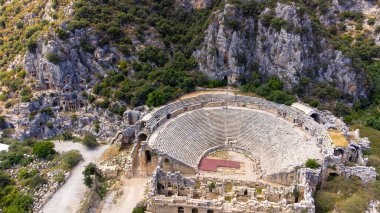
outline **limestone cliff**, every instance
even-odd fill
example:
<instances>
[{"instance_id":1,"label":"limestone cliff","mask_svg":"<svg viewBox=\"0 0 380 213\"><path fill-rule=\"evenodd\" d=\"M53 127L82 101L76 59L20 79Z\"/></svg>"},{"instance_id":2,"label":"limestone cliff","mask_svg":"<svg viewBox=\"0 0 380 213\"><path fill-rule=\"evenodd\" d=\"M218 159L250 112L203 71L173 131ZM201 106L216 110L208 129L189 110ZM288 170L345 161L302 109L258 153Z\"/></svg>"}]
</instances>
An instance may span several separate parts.
<instances>
[{"instance_id":1,"label":"limestone cliff","mask_svg":"<svg viewBox=\"0 0 380 213\"><path fill-rule=\"evenodd\" d=\"M315 35L310 19L307 14L301 14L295 5L278 3L274 9L266 8L260 15L257 20L249 16L243 16L237 7L227 3L223 10L215 12L213 20L206 31L204 42L194 55L199 64L199 69L211 77L217 79L228 77L229 84L237 84L237 76L249 74L256 63L259 67L257 71L267 76L276 76L283 80L286 88L290 90L294 88L302 77L311 77L318 81L334 84L340 90L357 97L366 95L366 81L363 73L353 68L351 60L338 51L332 49L326 40ZM267 23L268 16L274 16L270 19L276 21L277 27Z\"/></svg>"},{"instance_id":2,"label":"limestone cliff","mask_svg":"<svg viewBox=\"0 0 380 213\"><path fill-rule=\"evenodd\" d=\"M55 89L59 91L68 92L79 90L88 89L93 83L95 73L104 76L107 69L115 69L117 61L124 57L118 50L107 45L103 46L99 45L99 39L95 32L91 29L81 29L69 34L68 39L64 40L58 38L54 31L38 40L35 51L27 51L24 57L23 64L24 68L29 76L37 80L37 89ZM85 51L83 46L88 44L90 51ZM65 30L65 24L61 27Z\"/></svg>"},{"instance_id":3,"label":"limestone cliff","mask_svg":"<svg viewBox=\"0 0 380 213\"><path fill-rule=\"evenodd\" d=\"M247 72L246 66L253 63L255 44L254 40L255 38L254 32L255 24L253 18L244 19L241 13L234 5L226 4L223 11L218 11L213 14L213 20L206 31L203 45L193 54L198 61L200 70L212 78L219 78L223 79L227 75L230 84L234 84L240 74L243 74Z\"/></svg>"}]
</instances>

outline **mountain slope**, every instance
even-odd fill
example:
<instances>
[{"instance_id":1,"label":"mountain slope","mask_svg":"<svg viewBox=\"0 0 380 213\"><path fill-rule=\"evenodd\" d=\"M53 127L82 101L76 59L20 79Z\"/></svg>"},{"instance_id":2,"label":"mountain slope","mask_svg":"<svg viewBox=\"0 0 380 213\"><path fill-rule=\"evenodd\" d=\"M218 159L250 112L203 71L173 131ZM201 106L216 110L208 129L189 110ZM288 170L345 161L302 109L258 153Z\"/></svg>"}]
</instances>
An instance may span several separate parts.
<instances>
[{"instance_id":1,"label":"mountain slope","mask_svg":"<svg viewBox=\"0 0 380 213\"><path fill-rule=\"evenodd\" d=\"M379 6L367 1L354 1L350 4L334 1L265 1L260 3L252 1L179 1L169 0L152 2L146 1L76 1L70 2L15 1L2 3L2 30L2 89L0 98L3 102L2 109L11 126L15 127L18 139L32 136L49 137L70 129L70 115L63 115L60 111L72 111L81 121L86 113L74 113L83 110L87 111L106 109L114 114L122 116L126 109L145 104L152 106L160 105L182 94L194 90L196 86L217 87L227 85L240 85L243 91L255 92L271 100L288 104L295 100L291 93L314 106L330 109L341 115L347 114L352 103L374 103L378 102L380 75L375 67L380 53L380 48L377 44L379 23L378 16ZM96 135L110 135L109 130L96 132L94 126L101 118L90 118L84 125ZM58 121L63 119L69 123L59 126Z\"/></svg>"}]
</instances>

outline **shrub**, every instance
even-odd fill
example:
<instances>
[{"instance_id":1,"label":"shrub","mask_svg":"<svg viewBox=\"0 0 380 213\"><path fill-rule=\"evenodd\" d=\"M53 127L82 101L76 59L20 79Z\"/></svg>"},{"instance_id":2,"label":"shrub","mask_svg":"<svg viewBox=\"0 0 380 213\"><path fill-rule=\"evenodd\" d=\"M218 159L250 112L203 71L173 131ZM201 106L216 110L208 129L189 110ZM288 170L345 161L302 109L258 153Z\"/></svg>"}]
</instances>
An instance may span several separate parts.
<instances>
[{"instance_id":1,"label":"shrub","mask_svg":"<svg viewBox=\"0 0 380 213\"><path fill-rule=\"evenodd\" d=\"M320 166L316 160L314 159L308 159L305 164L306 167L308 168L315 169L319 167L320 167Z\"/></svg>"},{"instance_id":2,"label":"shrub","mask_svg":"<svg viewBox=\"0 0 380 213\"><path fill-rule=\"evenodd\" d=\"M7 201L8 202L4 202L5 206L2 206L4 211L4 213L22 213L31 212L32 210L33 199L28 195L25 194L14 188L9 188L7 191L9 192L7 196L6 195Z\"/></svg>"},{"instance_id":3,"label":"shrub","mask_svg":"<svg viewBox=\"0 0 380 213\"><path fill-rule=\"evenodd\" d=\"M39 171L35 170L30 171L30 172L25 169L21 169L19 172L18 177L19 180L28 179L36 175L38 172Z\"/></svg>"},{"instance_id":4,"label":"shrub","mask_svg":"<svg viewBox=\"0 0 380 213\"><path fill-rule=\"evenodd\" d=\"M143 207L135 207L132 212L133 213L144 213L145 212L145 208Z\"/></svg>"},{"instance_id":5,"label":"shrub","mask_svg":"<svg viewBox=\"0 0 380 213\"><path fill-rule=\"evenodd\" d=\"M242 8L242 12L244 16L249 16L256 17L259 11L258 4L257 2L253 1L247 1L249 2L244 2L241 8Z\"/></svg>"},{"instance_id":6,"label":"shrub","mask_svg":"<svg viewBox=\"0 0 380 213\"><path fill-rule=\"evenodd\" d=\"M344 11L340 13L339 12L339 16L341 20L349 19L352 20L359 22L362 22L364 18L364 17L363 13L359 12L351 11Z\"/></svg>"},{"instance_id":7,"label":"shrub","mask_svg":"<svg viewBox=\"0 0 380 213\"><path fill-rule=\"evenodd\" d=\"M33 53L35 53L37 48L37 42L34 40L28 40L27 45L26 43L27 47L27 50Z\"/></svg>"},{"instance_id":8,"label":"shrub","mask_svg":"<svg viewBox=\"0 0 380 213\"><path fill-rule=\"evenodd\" d=\"M355 25L355 29L358 30L363 30L363 25L360 23L359 23Z\"/></svg>"},{"instance_id":9,"label":"shrub","mask_svg":"<svg viewBox=\"0 0 380 213\"><path fill-rule=\"evenodd\" d=\"M28 182L29 187L33 189L40 188L40 187L48 182L47 180L38 174L37 174L31 178Z\"/></svg>"},{"instance_id":10,"label":"shrub","mask_svg":"<svg viewBox=\"0 0 380 213\"><path fill-rule=\"evenodd\" d=\"M375 19L374 18L370 18L367 20L367 24L370 25L374 25L375 23Z\"/></svg>"},{"instance_id":11,"label":"shrub","mask_svg":"<svg viewBox=\"0 0 380 213\"><path fill-rule=\"evenodd\" d=\"M96 165L96 164L91 162L91 164L90 162L87 166L86 164L84 171L82 172L84 176L88 176L97 174L98 173L98 169Z\"/></svg>"},{"instance_id":12,"label":"shrub","mask_svg":"<svg viewBox=\"0 0 380 213\"><path fill-rule=\"evenodd\" d=\"M317 191L315 195L315 202L316 212L329 212L333 210L335 204L338 199L338 196L334 193L322 191Z\"/></svg>"},{"instance_id":13,"label":"shrub","mask_svg":"<svg viewBox=\"0 0 380 213\"><path fill-rule=\"evenodd\" d=\"M34 33L42 29L41 28L41 27L37 25L29 27L25 30L25 34L26 38L30 38Z\"/></svg>"},{"instance_id":14,"label":"shrub","mask_svg":"<svg viewBox=\"0 0 380 213\"><path fill-rule=\"evenodd\" d=\"M16 21L16 28L19 29L23 28L24 26L23 22L22 21L18 21L17 23Z\"/></svg>"},{"instance_id":15,"label":"shrub","mask_svg":"<svg viewBox=\"0 0 380 213\"><path fill-rule=\"evenodd\" d=\"M63 173L60 173L56 174L53 178L55 182L62 183L65 181L65 175Z\"/></svg>"},{"instance_id":16,"label":"shrub","mask_svg":"<svg viewBox=\"0 0 380 213\"><path fill-rule=\"evenodd\" d=\"M96 136L90 133L86 133L88 134L85 134L83 139L82 142L84 145L90 148L93 148L99 145L99 143L97 141Z\"/></svg>"},{"instance_id":17,"label":"shrub","mask_svg":"<svg viewBox=\"0 0 380 213\"><path fill-rule=\"evenodd\" d=\"M209 80L206 86L206 87L210 88L214 88L227 86L227 81L225 80Z\"/></svg>"},{"instance_id":18,"label":"shrub","mask_svg":"<svg viewBox=\"0 0 380 213\"><path fill-rule=\"evenodd\" d=\"M76 166L82 159L82 157L79 151L75 150L71 150L63 154L62 158L66 168L70 169Z\"/></svg>"},{"instance_id":19,"label":"shrub","mask_svg":"<svg viewBox=\"0 0 380 213\"><path fill-rule=\"evenodd\" d=\"M370 117L367 122L366 125L375 129L380 130L380 119L375 117Z\"/></svg>"},{"instance_id":20,"label":"shrub","mask_svg":"<svg viewBox=\"0 0 380 213\"><path fill-rule=\"evenodd\" d=\"M209 185L209 190L211 191L215 189L216 187L216 183L215 182L211 182Z\"/></svg>"},{"instance_id":21,"label":"shrub","mask_svg":"<svg viewBox=\"0 0 380 213\"><path fill-rule=\"evenodd\" d=\"M147 46L142 50L138 52L138 56L141 61L145 62L154 63L158 66L161 66L165 64L167 60L167 58L164 52L157 47L151 46Z\"/></svg>"},{"instance_id":22,"label":"shrub","mask_svg":"<svg viewBox=\"0 0 380 213\"><path fill-rule=\"evenodd\" d=\"M0 115L0 129L5 129L7 127L7 123L4 116Z\"/></svg>"},{"instance_id":23,"label":"shrub","mask_svg":"<svg viewBox=\"0 0 380 213\"><path fill-rule=\"evenodd\" d=\"M277 90L270 92L270 93L267 97L268 100L273 101L277 103L288 105L290 105L296 101L296 98L292 95L284 91L278 90Z\"/></svg>"},{"instance_id":24,"label":"shrub","mask_svg":"<svg viewBox=\"0 0 380 213\"><path fill-rule=\"evenodd\" d=\"M90 23L86 20L80 19L82 20L77 21L79 20L72 20L68 23L67 28L71 31L76 30L74 29L79 29L87 27L89 24Z\"/></svg>"},{"instance_id":25,"label":"shrub","mask_svg":"<svg viewBox=\"0 0 380 213\"><path fill-rule=\"evenodd\" d=\"M45 108L41 110L40 109L40 113L42 113L48 115L49 117L53 117L54 119L55 115L52 109L53 108L47 107Z\"/></svg>"},{"instance_id":26,"label":"shrub","mask_svg":"<svg viewBox=\"0 0 380 213\"><path fill-rule=\"evenodd\" d=\"M275 31L280 31L282 29L291 30L291 24L287 21L283 19L275 17L276 18L272 18L270 22L273 29L277 30Z\"/></svg>"},{"instance_id":27,"label":"shrub","mask_svg":"<svg viewBox=\"0 0 380 213\"><path fill-rule=\"evenodd\" d=\"M56 28L56 32L58 36L58 38L62 40L66 40L69 36L69 32L68 34L65 30L58 28Z\"/></svg>"},{"instance_id":28,"label":"shrub","mask_svg":"<svg viewBox=\"0 0 380 213\"><path fill-rule=\"evenodd\" d=\"M85 176L84 179L84 184L89 188L91 188L93 184L93 179L89 176Z\"/></svg>"},{"instance_id":29,"label":"shrub","mask_svg":"<svg viewBox=\"0 0 380 213\"><path fill-rule=\"evenodd\" d=\"M55 153L54 144L52 142L48 141L41 141L43 142L39 142L35 144L34 143L33 150L33 154L39 157L39 158L43 158L45 159L49 156L53 155Z\"/></svg>"},{"instance_id":30,"label":"shrub","mask_svg":"<svg viewBox=\"0 0 380 213\"><path fill-rule=\"evenodd\" d=\"M0 171L0 188L4 188L9 185L13 185L14 183L14 182L9 175L8 175L2 171Z\"/></svg>"},{"instance_id":31,"label":"shrub","mask_svg":"<svg viewBox=\"0 0 380 213\"><path fill-rule=\"evenodd\" d=\"M156 107L161 105L165 103L166 101L165 94L160 90L154 90L154 91L148 94L148 98L146 102L146 104L150 107Z\"/></svg>"},{"instance_id":32,"label":"shrub","mask_svg":"<svg viewBox=\"0 0 380 213\"><path fill-rule=\"evenodd\" d=\"M72 140L74 138L71 132L67 131L64 131L62 134L63 140Z\"/></svg>"},{"instance_id":33,"label":"shrub","mask_svg":"<svg viewBox=\"0 0 380 213\"><path fill-rule=\"evenodd\" d=\"M102 181L103 179L102 173L101 172L98 168L97 165L91 162L87 165L86 165L84 170L82 173L84 176L84 184L89 188L91 188L95 182ZM97 185L96 187L98 187Z\"/></svg>"},{"instance_id":34,"label":"shrub","mask_svg":"<svg viewBox=\"0 0 380 213\"><path fill-rule=\"evenodd\" d=\"M111 36L115 39L116 39L120 38L123 34L123 31L118 27L113 26L107 29L107 34Z\"/></svg>"},{"instance_id":35,"label":"shrub","mask_svg":"<svg viewBox=\"0 0 380 213\"><path fill-rule=\"evenodd\" d=\"M54 64L58 64L61 60L58 54L56 53L47 53L45 56L46 59L50 62Z\"/></svg>"},{"instance_id":36,"label":"shrub","mask_svg":"<svg viewBox=\"0 0 380 213\"><path fill-rule=\"evenodd\" d=\"M380 33L380 26L377 26L375 29L375 33Z\"/></svg>"},{"instance_id":37,"label":"shrub","mask_svg":"<svg viewBox=\"0 0 380 213\"><path fill-rule=\"evenodd\" d=\"M95 51L95 47L94 47L91 45L87 43L82 43L82 45L81 45L84 51L85 51L89 53L93 53Z\"/></svg>"},{"instance_id":38,"label":"shrub","mask_svg":"<svg viewBox=\"0 0 380 213\"><path fill-rule=\"evenodd\" d=\"M240 22L238 20L234 19L225 19L226 24L227 26L235 31L239 30L240 26Z\"/></svg>"},{"instance_id":39,"label":"shrub","mask_svg":"<svg viewBox=\"0 0 380 213\"><path fill-rule=\"evenodd\" d=\"M350 213L365 212L368 206L368 204L366 200L356 194L353 194L353 195L349 197L343 201L339 203L338 208L339 209L344 210L341 212Z\"/></svg>"},{"instance_id":40,"label":"shrub","mask_svg":"<svg viewBox=\"0 0 380 213\"><path fill-rule=\"evenodd\" d=\"M95 120L94 123L94 131L97 133L99 133L100 129L100 122L97 120Z\"/></svg>"}]
</instances>

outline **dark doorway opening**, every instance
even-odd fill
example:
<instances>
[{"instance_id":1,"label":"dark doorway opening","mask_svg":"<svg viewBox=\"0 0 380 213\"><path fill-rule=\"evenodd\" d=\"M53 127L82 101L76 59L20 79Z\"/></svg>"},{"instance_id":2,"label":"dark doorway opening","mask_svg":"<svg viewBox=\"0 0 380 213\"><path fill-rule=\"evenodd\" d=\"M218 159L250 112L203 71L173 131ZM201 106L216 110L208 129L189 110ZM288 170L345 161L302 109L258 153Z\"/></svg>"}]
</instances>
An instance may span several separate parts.
<instances>
[{"instance_id":1,"label":"dark doorway opening","mask_svg":"<svg viewBox=\"0 0 380 213\"><path fill-rule=\"evenodd\" d=\"M146 162L149 163L152 161L151 153L148 149L147 151L145 151L146 158Z\"/></svg>"}]
</instances>

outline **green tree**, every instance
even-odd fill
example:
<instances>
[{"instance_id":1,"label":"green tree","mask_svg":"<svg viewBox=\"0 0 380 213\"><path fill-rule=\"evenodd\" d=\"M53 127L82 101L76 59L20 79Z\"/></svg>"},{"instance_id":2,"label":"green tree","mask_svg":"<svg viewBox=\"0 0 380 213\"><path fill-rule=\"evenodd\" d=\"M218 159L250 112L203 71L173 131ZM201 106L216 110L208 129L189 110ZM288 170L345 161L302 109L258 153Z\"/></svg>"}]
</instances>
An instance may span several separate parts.
<instances>
[{"instance_id":1,"label":"green tree","mask_svg":"<svg viewBox=\"0 0 380 213\"><path fill-rule=\"evenodd\" d=\"M148 94L148 98L146 102L146 104L150 107L154 107L159 106L165 103L166 101L164 93L160 90L154 90L154 91Z\"/></svg>"},{"instance_id":2,"label":"green tree","mask_svg":"<svg viewBox=\"0 0 380 213\"><path fill-rule=\"evenodd\" d=\"M103 179L103 177L101 172L98 168L96 164L91 162L87 165L86 165L84 170L82 173L84 176L84 184L89 188L91 188L92 187L94 183L101 182ZM96 190L99 190L98 186L95 186Z\"/></svg>"},{"instance_id":3,"label":"green tree","mask_svg":"<svg viewBox=\"0 0 380 213\"><path fill-rule=\"evenodd\" d=\"M167 58L164 52L157 47L153 46L148 46L141 50L142 51L138 52L138 56L141 61L145 62L154 63L158 66L162 66L166 63L167 59Z\"/></svg>"},{"instance_id":4,"label":"green tree","mask_svg":"<svg viewBox=\"0 0 380 213\"><path fill-rule=\"evenodd\" d=\"M53 155L55 153L54 144L52 142L48 141L41 141L43 142L39 142L35 144L34 143L33 150L33 154L39 157L39 158L43 158L45 159L49 156Z\"/></svg>"}]
</instances>

